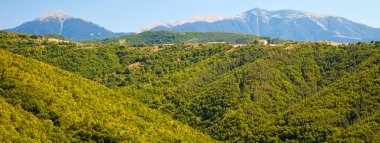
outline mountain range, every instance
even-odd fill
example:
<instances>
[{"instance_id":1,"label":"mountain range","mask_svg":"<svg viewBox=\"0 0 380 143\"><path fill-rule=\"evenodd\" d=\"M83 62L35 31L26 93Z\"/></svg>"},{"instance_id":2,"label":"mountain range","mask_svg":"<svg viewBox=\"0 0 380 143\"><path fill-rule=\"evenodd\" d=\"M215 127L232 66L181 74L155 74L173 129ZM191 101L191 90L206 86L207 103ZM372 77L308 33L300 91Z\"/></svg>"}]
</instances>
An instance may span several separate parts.
<instances>
[{"instance_id":1,"label":"mountain range","mask_svg":"<svg viewBox=\"0 0 380 143\"><path fill-rule=\"evenodd\" d=\"M45 35L50 34L58 34L66 38L76 41L97 40L104 39L110 37L115 37L125 35L125 33L116 33L106 29L98 25L88 21L86 21L80 18L70 16L63 13L57 12L53 12L46 15L40 17L28 22L22 24L14 28L8 29L5 31L11 32L15 32L33 34Z\"/></svg>"},{"instance_id":2,"label":"mountain range","mask_svg":"<svg viewBox=\"0 0 380 143\"><path fill-rule=\"evenodd\" d=\"M245 34L253 34L265 37L270 37L288 40L305 41L324 41L347 42L354 42L363 41L367 42L373 40L380 40L380 29L357 23L342 17L291 10L286 10L270 11L258 8L254 8L239 15L230 17L215 15L196 17L185 21L172 23L162 22L157 22L146 27L137 33L145 31L160 31L164 30L180 32L229 32ZM76 41L98 40L125 35L128 33L116 33L106 29L98 25L80 18L69 16L65 14L57 12L53 12L22 24L14 28L4 31L44 35L49 34L57 34L69 39Z\"/></svg>"},{"instance_id":3,"label":"mountain range","mask_svg":"<svg viewBox=\"0 0 380 143\"><path fill-rule=\"evenodd\" d=\"M345 18L336 16L291 10L285 10L271 11L255 8L236 16L231 17L215 16L210 16L200 17L182 22L170 23L158 22L144 28L143 30L155 30L153 31L168 30L181 32L184 31L207 32L215 31L224 32L233 32L247 34L256 34L261 36L278 38L290 40L309 41L320 41L322 40L340 42L351 42L362 41L379 40L380 33L380 29L367 26L363 24L356 23Z\"/></svg>"}]
</instances>

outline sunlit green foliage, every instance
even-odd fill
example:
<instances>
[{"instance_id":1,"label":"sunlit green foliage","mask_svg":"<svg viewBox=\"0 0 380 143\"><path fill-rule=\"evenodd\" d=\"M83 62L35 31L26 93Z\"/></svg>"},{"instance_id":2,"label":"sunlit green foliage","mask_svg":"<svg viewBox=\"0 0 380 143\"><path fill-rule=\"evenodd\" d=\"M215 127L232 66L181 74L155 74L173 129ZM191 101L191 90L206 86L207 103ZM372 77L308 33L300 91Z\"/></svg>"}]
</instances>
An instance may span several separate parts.
<instances>
[{"instance_id":1,"label":"sunlit green foliage","mask_svg":"<svg viewBox=\"0 0 380 143\"><path fill-rule=\"evenodd\" d=\"M126 45L137 45L143 43L150 45L154 44L158 44L189 43L197 43L220 42L224 42L232 44L247 44L259 38L258 36L254 35L249 35L234 33L212 32L184 32L162 31L147 31L145 32L128 35L117 38L110 38L102 41L102 43L119 43L121 39ZM286 41L278 39L275 38L261 37L261 39L266 39L270 43L281 43Z\"/></svg>"},{"instance_id":2,"label":"sunlit green foliage","mask_svg":"<svg viewBox=\"0 0 380 143\"><path fill-rule=\"evenodd\" d=\"M183 44L178 44L170 46L145 46L128 47L117 44L75 43L43 43L28 35L0 33L0 47L14 53L33 58L59 67L68 71L76 73L91 80L102 84L128 97L141 101L153 109L157 109L190 126L208 134L213 138L221 141L240 142L378 142L380 138L380 74L379 76L380 45L375 42L371 44L360 43L344 45L330 45L326 43L290 43L274 46L262 46L252 45L240 46L225 44L203 44L199 45ZM28 116L22 112L17 116ZM13 87L5 83L5 87Z\"/></svg>"},{"instance_id":3,"label":"sunlit green foliage","mask_svg":"<svg viewBox=\"0 0 380 143\"><path fill-rule=\"evenodd\" d=\"M51 38L52 38L63 40L69 40L67 39L63 36L58 34L46 34L48 35L44 35L44 37Z\"/></svg>"},{"instance_id":4,"label":"sunlit green foliage","mask_svg":"<svg viewBox=\"0 0 380 143\"><path fill-rule=\"evenodd\" d=\"M0 141L13 142L81 142L85 141L92 142L120 142L124 141L135 142L205 142L213 142L211 138L191 128L173 120L169 117L157 111L155 111L136 101L128 98L120 94L101 85L73 74L32 59L25 58L21 56L12 54L0 49L0 124Z\"/></svg>"}]
</instances>

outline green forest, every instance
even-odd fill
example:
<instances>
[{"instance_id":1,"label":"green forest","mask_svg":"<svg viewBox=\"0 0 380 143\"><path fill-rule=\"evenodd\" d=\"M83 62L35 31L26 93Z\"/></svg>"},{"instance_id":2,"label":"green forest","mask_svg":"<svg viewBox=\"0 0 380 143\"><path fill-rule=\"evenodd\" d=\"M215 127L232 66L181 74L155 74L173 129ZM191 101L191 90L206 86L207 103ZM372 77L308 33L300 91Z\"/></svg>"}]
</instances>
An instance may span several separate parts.
<instances>
[{"instance_id":1,"label":"green forest","mask_svg":"<svg viewBox=\"0 0 380 143\"><path fill-rule=\"evenodd\" d=\"M125 36L120 39L109 39L101 41L78 43L63 40L53 41L41 36L0 32L0 141L5 142L311 142L346 142L365 143L380 142L380 42L333 45L325 42L271 42L278 45L259 45L249 42L236 42L234 34L227 43L207 44L207 42L221 42L214 39L205 42L182 40L175 42L171 39L160 41L148 41L155 39L147 36L156 32ZM163 31L164 38L170 32ZM161 44L176 43L170 46ZM188 36L192 39L197 36ZM237 43L245 45L232 45Z\"/></svg>"},{"instance_id":2,"label":"green forest","mask_svg":"<svg viewBox=\"0 0 380 143\"><path fill-rule=\"evenodd\" d=\"M127 35L121 37L115 38L110 38L100 41L102 43L118 43L122 42L124 44L132 46L141 45L142 43L146 45L167 44L193 43L197 44L201 43L202 44L212 42L223 42L233 44L246 44L254 42L254 40L259 39L265 39L271 44L276 44L280 43L289 42L286 40L282 40L277 38L263 37L259 37L256 35L243 34L235 33L213 32L184 32L162 31L145 31L145 32Z\"/></svg>"}]
</instances>

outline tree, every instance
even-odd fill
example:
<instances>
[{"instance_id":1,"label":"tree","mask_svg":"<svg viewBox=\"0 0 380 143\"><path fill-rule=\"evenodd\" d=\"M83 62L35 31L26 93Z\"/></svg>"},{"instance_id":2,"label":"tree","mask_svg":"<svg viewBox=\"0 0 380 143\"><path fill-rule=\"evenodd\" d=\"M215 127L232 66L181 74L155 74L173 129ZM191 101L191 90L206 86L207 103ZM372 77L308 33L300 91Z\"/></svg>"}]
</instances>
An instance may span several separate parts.
<instances>
[{"instance_id":1,"label":"tree","mask_svg":"<svg viewBox=\"0 0 380 143\"><path fill-rule=\"evenodd\" d=\"M146 44L143 42L142 42L137 46L140 47L146 47Z\"/></svg>"}]
</instances>

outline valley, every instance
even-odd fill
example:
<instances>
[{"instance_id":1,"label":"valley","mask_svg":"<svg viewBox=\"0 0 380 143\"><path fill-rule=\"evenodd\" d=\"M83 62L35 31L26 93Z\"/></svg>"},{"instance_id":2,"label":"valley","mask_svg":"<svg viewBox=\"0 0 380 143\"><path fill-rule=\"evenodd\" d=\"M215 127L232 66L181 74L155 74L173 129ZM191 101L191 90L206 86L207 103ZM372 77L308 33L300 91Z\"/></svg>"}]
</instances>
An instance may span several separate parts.
<instances>
[{"instance_id":1,"label":"valley","mask_svg":"<svg viewBox=\"0 0 380 143\"><path fill-rule=\"evenodd\" d=\"M69 0L61 1L25 0L21 1L3 1L0 10L0 142L9 143L148 143L344 143L380 143L380 21L378 17L380 1L350 1L250 0L219 1L215 0L162 0L158 1L146 0L133 1L115 0L106 1L98 0L87 1Z\"/></svg>"},{"instance_id":2,"label":"valley","mask_svg":"<svg viewBox=\"0 0 380 143\"><path fill-rule=\"evenodd\" d=\"M158 50L147 45L126 45L118 43L87 42L83 43L44 41L33 35L0 32L0 37L2 82L0 86L1 110L1 140L42 141L137 142L305 142L376 142L380 135L379 112L380 105L379 62L380 58L379 41L372 44L361 43L341 44L336 45L322 42L287 42L273 46L267 45L257 45L252 43L235 47L227 43L205 44L189 44L183 43L162 45Z\"/></svg>"}]
</instances>

